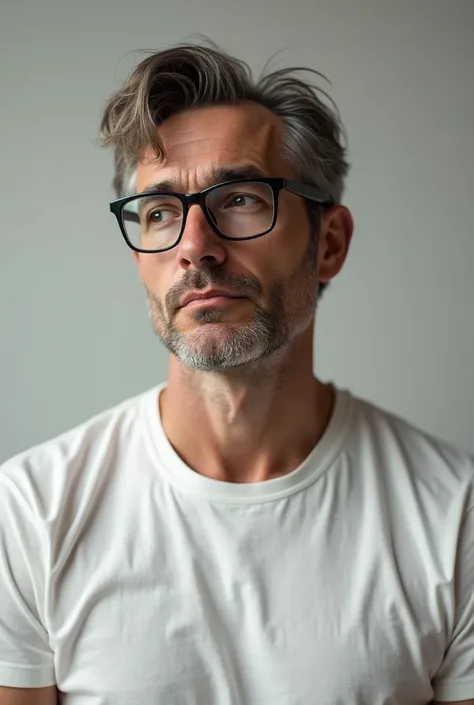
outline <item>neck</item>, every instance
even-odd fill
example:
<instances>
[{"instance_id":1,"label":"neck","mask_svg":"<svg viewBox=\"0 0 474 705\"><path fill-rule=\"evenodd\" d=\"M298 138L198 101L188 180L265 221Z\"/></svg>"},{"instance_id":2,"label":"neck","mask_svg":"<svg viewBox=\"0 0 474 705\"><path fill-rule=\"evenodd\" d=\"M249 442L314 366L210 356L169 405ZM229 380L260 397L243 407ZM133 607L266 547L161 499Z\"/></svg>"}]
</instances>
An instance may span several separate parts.
<instances>
[{"instance_id":1,"label":"neck","mask_svg":"<svg viewBox=\"0 0 474 705\"><path fill-rule=\"evenodd\" d=\"M265 481L288 473L297 468L310 452L323 434L331 415L334 402L333 388L317 380L313 374L312 330L292 343L290 347L259 363L252 369L229 374L203 372L185 367L172 356L168 384L160 399L160 409L163 426L168 439L187 465L200 474L222 481L241 483Z\"/></svg>"}]
</instances>

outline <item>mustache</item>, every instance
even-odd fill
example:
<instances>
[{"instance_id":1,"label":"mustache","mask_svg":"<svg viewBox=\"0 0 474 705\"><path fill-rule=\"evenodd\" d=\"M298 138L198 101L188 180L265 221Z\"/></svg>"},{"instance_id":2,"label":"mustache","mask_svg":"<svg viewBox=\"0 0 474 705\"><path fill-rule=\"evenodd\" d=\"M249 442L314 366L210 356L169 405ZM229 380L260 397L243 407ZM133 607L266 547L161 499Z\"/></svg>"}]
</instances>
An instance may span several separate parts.
<instances>
[{"instance_id":1,"label":"mustache","mask_svg":"<svg viewBox=\"0 0 474 705\"><path fill-rule=\"evenodd\" d=\"M209 268L197 271L186 272L178 283L172 286L165 296L165 306L169 311L173 311L179 308L180 302L185 295L191 291L199 291L213 286L224 289L235 295L242 296L259 296L262 292L262 287L257 278L249 274L231 274L222 270Z\"/></svg>"}]
</instances>

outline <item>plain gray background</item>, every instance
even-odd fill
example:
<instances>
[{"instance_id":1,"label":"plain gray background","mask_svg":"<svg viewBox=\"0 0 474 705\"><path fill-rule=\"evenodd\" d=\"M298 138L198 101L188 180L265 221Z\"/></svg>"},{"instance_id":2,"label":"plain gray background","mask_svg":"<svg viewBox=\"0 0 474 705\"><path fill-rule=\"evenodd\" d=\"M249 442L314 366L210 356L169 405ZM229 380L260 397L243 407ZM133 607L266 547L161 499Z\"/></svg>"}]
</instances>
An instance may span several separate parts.
<instances>
[{"instance_id":1,"label":"plain gray background","mask_svg":"<svg viewBox=\"0 0 474 705\"><path fill-rule=\"evenodd\" d=\"M260 70L271 54L283 49L273 66L308 65L328 75L349 136L350 173L345 201L354 214L356 229L348 263L323 299L318 316L315 367L319 374L405 417L434 434L471 450L474 446L474 223L474 0L180 0L15 1L2 3L0 21L1 244L0 281L1 363L0 370L0 459L54 436L106 408L167 378L167 354L151 331L144 294L134 264L107 206L111 198L112 154L94 146L103 102L141 58L136 49L159 49L204 33Z\"/></svg>"}]
</instances>

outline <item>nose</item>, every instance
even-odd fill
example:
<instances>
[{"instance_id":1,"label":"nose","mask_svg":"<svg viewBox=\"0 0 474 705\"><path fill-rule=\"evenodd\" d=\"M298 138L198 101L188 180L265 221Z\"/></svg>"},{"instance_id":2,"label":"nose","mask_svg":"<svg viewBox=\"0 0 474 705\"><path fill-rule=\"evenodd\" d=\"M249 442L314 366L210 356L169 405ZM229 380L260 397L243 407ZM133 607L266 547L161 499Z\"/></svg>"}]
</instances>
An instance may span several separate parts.
<instances>
[{"instance_id":1,"label":"nose","mask_svg":"<svg viewBox=\"0 0 474 705\"><path fill-rule=\"evenodd\" d=\"M182 237L178 246L178 257L181 265L185 270L191 266L198 268L211 265L220 265L225 261L226 257L225 241L216 234L210 226L201 208L198 204L194 204L189 207L185 228Z\"/></svg>"}]
</instances>

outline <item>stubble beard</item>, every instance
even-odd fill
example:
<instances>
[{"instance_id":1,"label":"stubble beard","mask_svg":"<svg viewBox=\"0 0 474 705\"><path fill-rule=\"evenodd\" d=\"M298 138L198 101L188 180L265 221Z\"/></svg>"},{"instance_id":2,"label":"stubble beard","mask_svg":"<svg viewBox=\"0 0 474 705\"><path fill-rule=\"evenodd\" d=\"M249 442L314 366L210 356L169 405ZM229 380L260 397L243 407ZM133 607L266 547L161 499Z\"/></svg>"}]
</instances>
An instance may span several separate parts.
<instances>
[{"instance_id":1,"label":"stubble beard","mask_svg":"<svg viewBox=\"0 0 474 705\"><path fill-rule=\"evenodd\" d=\"M163 302L147 288L149 315L154 331L163 344L183 365L196 370L211 372L243 371L245 367L251 367L287 346L311 325L315 314L318 296L318 283L316 262L317 242L312 239L297 269L284 279L274 284L269 294L266 308L257 303L251 319L246 325L227 321L225 310L219 307L196 310L193 317L198 323L197 330L190 333L182 333L176 325L174 316L169 316ZM190 288L202 289L212 285L219 286L226 282L228 288L238 295L239 291L249 293L249 288L254 292L261 290L260 284L252 279L239 277L239 281L230 282L230 277L216 268L210 267L197 273Z\"/></svg>"}]
</instances>

